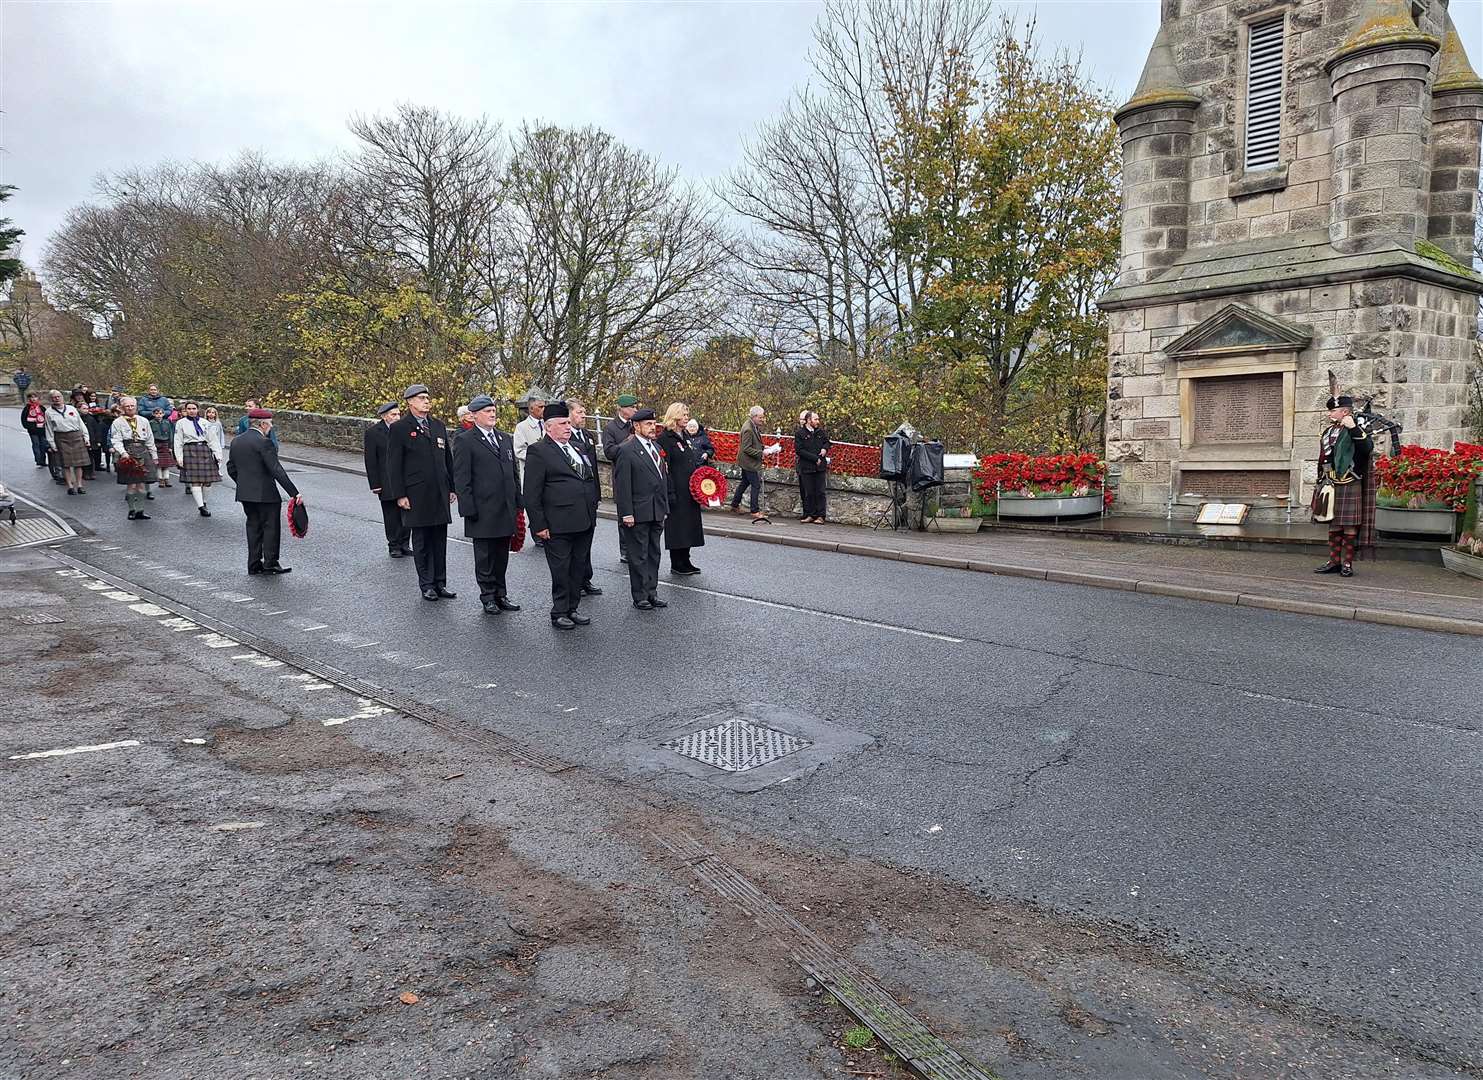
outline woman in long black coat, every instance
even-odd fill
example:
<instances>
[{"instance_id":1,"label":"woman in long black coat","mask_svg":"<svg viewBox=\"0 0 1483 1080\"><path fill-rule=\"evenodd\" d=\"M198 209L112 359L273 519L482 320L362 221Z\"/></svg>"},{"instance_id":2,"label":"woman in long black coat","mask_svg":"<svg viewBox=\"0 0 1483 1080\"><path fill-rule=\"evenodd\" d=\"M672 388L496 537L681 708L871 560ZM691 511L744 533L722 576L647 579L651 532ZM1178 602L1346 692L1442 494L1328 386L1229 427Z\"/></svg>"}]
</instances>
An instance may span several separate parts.
<instances>
[{"instance_id":1,"label":"woman in long black coat","mask_svg":"<svg viewBox=\"0 0 1483 1080\"><path fill-rule=\"evenodd\" d=\"M691 576L700 573L691 560L690 550L704 545L704 531L701 508L690 492L690 479L696 468L703 464L685 428L690 418L688 407L681 403L674 403L665 411L664 430L658 440L661 450L665 455L668 472L670 512L665 524L665 547L669 552L672 573Z\"/></svg>"}]
</instances>

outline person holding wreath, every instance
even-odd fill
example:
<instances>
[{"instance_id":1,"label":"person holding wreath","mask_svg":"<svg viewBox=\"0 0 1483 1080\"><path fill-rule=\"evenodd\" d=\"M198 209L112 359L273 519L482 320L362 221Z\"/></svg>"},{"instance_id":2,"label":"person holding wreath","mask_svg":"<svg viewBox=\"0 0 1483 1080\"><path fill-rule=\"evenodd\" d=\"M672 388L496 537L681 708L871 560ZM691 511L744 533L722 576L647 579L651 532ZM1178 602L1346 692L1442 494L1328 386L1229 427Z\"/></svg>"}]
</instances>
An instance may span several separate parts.
<instances>
[{"instance_id":1,"label":"person holding wreath","mask_svg":"<svg viewBox=\"0 0 1483 1080\"><path fill-rule=\"evenodd\" d=\"M705 463L686 428L691 421L688 405L677 402L668 406L663 419L663 429L657 441L666 462L669 494L669 513L664 522L664 545L669 554L672 574L690 576L702 573L691 561L691 550L705 544L702 509L690 490L691 476L698 467Z\"/></svg>"},{"instance_id":2,"label":"person holding wreath","mask_svg":"<svg viewBox=\"0 0 1483 1080\"><path fill-rule=\"evenodd\" d=\"M143 505L147 492L147 485L156 478L155 445L150 425L138 414L137 400L131 396L124 396L120 402L121 416L114 421L110 429L110 442L114 458L115 482L125 486L129 520L148 520L150 515L144 512Z\"/></svg>"},{"instance_id":3,"label":"person holding wreath","mask_svg":"<svg viewBox=\"0 0 1483 1080\"><path fill-rule=\"evenodd\" d=\"M824 524L827 510L826 499L826 485L831 443L826 431L822 428L819 413L806 409L800 416L800 425L794 433L797 475L800 489L803 523Z\"/></svg>"}]
</instances>

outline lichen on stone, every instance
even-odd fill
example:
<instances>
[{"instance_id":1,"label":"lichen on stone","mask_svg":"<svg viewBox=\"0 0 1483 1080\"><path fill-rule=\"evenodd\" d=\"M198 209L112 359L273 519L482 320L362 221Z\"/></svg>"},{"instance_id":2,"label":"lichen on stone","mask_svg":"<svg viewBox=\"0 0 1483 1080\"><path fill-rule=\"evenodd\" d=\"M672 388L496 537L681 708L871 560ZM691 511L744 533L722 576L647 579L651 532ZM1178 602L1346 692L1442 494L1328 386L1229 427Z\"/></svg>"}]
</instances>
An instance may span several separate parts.
<instances>
[{"instance_id":1,"label":"lichen on stone","mask_svg":"<svg viewBox=\"0 0 1483 1080\"><path fill-rule=\"evenodd\" d=\"M1476 272L1465 266L1443 249L1426 240L1417 240L1415 246L1416 253L1422 257L1441 266L1449 271L1467 276L1476 276Z\"/></svg>"},{"instance_id":2,"label":"lichen on stone","mask_svg":"<svg viewBox=\"0 0 1483 1080\"><path fill-rule=\"evenodd\" d=\"M1434 93L1439 93L1476 90L1483 90L1483 81L1472 67L1458 32L1449 15L1447 22L1447 31L1441 50L1438 66L1438 76L1433 88Z\"/></svg>"},{"instance_id":3,"label":"lichen on stone","mask_svg":"<svg viewBox=\"0 0 1483 1080\"><path fill-rule=\"evenodd\" d=\"M1329 62L1331 64L1351 54L1389 45L1429 45L1436 50L1442 44L1436 37L1425 33L1416 26L1405 0L1385 0L1380 11L1360 26L1338 49Z\"/></svg>"}]
</instances>

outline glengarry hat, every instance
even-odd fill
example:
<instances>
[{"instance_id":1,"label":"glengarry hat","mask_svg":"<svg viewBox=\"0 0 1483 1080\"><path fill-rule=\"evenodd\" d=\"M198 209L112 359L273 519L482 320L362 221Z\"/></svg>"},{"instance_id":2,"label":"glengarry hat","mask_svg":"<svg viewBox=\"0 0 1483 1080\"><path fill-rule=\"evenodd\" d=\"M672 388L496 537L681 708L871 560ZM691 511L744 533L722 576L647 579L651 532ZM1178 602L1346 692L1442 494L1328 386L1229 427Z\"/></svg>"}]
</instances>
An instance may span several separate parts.
<instances>
[{"instance_id":1,"label":"glengarry hat","mask_svg":"<svg viewBox=\"0 0 1483 1080\"><path fill-rule=\"evenodd\" d=\"M424 384L416 383L409 386L404 390L403 399L408 399L421 394L428 394L429 390Z\"/></svg>"},{"instance_id":2,"label":"glengarry hat","mask_svg":"<svg viewBox=\"0 0 1483 1080\"><path fill-rule=\"evenodd\" d=\"M1339 395L1337 396L1332 396L1327 399L1326 408L1330 410L1341 407L1352 407L1354 403L1352 395Z\"/></svg>"}]
</instances>

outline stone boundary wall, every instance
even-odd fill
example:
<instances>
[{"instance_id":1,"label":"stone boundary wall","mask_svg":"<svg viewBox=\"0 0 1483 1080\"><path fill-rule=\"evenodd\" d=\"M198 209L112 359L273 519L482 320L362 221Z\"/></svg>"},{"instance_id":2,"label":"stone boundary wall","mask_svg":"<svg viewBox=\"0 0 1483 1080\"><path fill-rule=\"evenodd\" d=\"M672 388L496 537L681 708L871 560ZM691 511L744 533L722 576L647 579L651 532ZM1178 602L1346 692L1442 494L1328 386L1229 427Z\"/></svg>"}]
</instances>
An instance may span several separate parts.
<instances>
[{"instance_id":1,"label":"stone boundary wall","mask_svg":"<svg viewBox=\"0 0 1483 1080\"><path fill-rule=\"evenodd\" d=\"M356 453L362 452L364 428L376 421L371 418L333 415L291 410L274 410L275 427L283 444L297 444ZM842 524L871 525L890 513L891 503L890 485L884 480L830 473L826 487L830 519ZM764 509L781 517L798 516L802 504L796 474L793 469L769 469L764 472ZM938 496L943 506L967 506L970 479L968 470L948 470L947 483ZM245 410L241 405L232 405L196 398L203 409L209 404L216 407L229 436ZM600 476L605 497L611 498L611 468L605 460L600 462ZM717 465L733 490L740 474L734 465L722 462Z\"/></svg>"}]
</instances>

